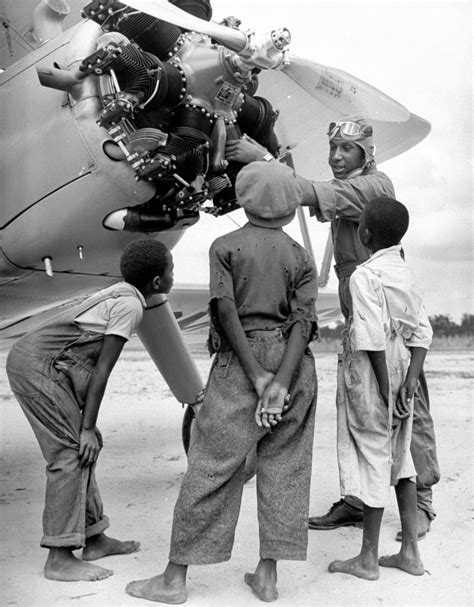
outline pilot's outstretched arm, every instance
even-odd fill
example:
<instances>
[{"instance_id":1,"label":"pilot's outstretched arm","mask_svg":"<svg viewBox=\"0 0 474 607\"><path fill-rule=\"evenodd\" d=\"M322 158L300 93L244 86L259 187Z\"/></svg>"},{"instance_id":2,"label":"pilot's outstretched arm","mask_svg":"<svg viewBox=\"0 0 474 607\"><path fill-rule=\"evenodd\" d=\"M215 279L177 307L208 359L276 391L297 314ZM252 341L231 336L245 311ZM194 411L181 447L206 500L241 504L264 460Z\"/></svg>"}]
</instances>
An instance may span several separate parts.
<instances>
[{"instance_id":1,"label":"pilot's outstretched arm","mask_svg":"<svg viewBox=\"0 0 474 607\"><path fill-rule=\"evenodd\" d=\"M303 192L301 205L311 207L313 213L320 222L332 221L337 216L351 220L358 221L362 210L369 200L379 196L395 197L393 184L387 175L374 168L363 174L342 180L336 179L325 181L312 181L298 175L295 176ZM226 159L246 163L268 159L269 153L266 148L245 134L239 139L231 140L226 143Z\"/></svg>"}]
</instances>

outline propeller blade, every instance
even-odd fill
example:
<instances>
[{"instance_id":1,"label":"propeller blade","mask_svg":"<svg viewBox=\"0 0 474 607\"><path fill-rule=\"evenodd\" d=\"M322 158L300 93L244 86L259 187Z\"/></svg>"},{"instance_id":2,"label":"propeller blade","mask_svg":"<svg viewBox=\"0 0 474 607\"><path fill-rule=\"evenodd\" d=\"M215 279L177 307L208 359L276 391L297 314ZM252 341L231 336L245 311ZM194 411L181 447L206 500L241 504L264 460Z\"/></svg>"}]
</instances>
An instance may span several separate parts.
<instances>
[{"instance_id":1,"label":"propeller blade","mask_svg":"<svg viewBox=\"0 0 474 607\"><path fill-rule=\"evenodd\" d=\"M283 67L282 72L318 101L336 112L343 114L361 114L368 119L395 122L404 122L409 119L410 113L405 107L381 91L346 72L297 57L290 57L290 64Z\"/></svg>"},{"instance_id":2,"label":"propeller blade","mask_svg":"<svg viewBox=\"0 0 474 607\"><path fill-rule=\"evenodd\" d=\"M247 45L247 35L242 31L224 26L211 21L207 21L194 16L184 11L164 0L126 0L126 4L131 7L157 18L187 30L194 31L208 35L227 48L238 53L242 51Z\"/></svg>"},{"instance_id":3,"label":"propeller blade","mask_svg":"<svg viewBox=\"0 0 474 607\"><path fill-rule=\"evenodd\" d=\"M351 75L310 61L290 56L291 64L279 70L264 70L259 76L259 95L268 99L280 113L274 129L284 152L290 150L299 174L312 179L321 180L330 178L327 161L328 148L327 131L330 121L343 119L346 114L360 114L369 120L373 127L377 164L388 160L408 150L424 139L430 131L430 124L381 91ZM331 94L329 85L339 75L343 76L338 88ZM347 88L350 84L354 85L354 90Z\"/></svg>"}]
</instances>

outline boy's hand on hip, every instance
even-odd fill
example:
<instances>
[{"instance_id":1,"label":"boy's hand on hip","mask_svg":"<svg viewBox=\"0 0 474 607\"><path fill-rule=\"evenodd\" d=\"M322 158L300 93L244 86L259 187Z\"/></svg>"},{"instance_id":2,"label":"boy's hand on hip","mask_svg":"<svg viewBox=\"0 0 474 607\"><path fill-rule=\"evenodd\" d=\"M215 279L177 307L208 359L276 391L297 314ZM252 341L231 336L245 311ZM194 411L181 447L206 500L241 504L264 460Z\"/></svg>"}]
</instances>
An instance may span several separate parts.
<instances>
[{"instance_id":1,"label":"boy's hand on hip","mask_svg":"<svg viewBox=\"0 0 474 607\"><path fill-rule=\"evenodd\" d=\"M79 458L81 467L87 467L92 465L97 460L101 447L96 432L96 428L88 430L84 429L81 430L80 437Z\"/></svg>"}]
</instances>

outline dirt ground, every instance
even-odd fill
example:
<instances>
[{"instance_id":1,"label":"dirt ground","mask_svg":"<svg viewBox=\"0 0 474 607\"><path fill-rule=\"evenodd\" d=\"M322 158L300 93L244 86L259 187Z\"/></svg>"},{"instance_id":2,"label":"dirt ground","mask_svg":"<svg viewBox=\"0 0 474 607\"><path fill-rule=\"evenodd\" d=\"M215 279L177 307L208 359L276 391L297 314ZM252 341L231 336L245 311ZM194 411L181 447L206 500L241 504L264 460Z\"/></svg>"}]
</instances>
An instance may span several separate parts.
<instances>
[{"instance_id":1,"label":"dirt ground","mask_svg":"<svg viewBox=\"0 0 474 607\"><path fill-rule=\"evenodd\" d=\"M6 352L0 352L1 498L0 606L33 607L132 607L151 603L128 596L124 589L127 582L159 573L166 564L173 507L186 464L180 436L182 410L138 342L130 342L113 372L98 421L106 442L99 461L97 474L107 514L111 520L110 534L121 539L138 539L142 550L134 555L109 557L98 563L114 570L114 575L104 581L63 583L46 580L41 573L47 552L39 547L44 489L44 463L32 431L9 390L4 367ZM333 559L354 556L360 548L361 530L352 527L328 532L310 531L307 562L279 562L280 607L436 605L464 606L473 605L472 464L472 416L474 373L473 352L431 352L426 367L436 427L442 479L435 489L435 505L438 515L427 538L419 544L427 574L417 578L396 570L382 570L379 581L368 582L342 574L328 574L327 565ZM232 560L224 564L189 569L189 607L252 607L262 604L242 581L244 572L253 570L259 557L255 499L255 479L246 484ZM335 354L317 353L319 396L314 452L311 514L322 514L339 497L335 447ZM384 514L380 543L381 554L396 552L395 532L399 529L395 496ZM206 378L210 362L200 346L201 337L191 343L202 377Z\"/></svg>"}]
</instances>

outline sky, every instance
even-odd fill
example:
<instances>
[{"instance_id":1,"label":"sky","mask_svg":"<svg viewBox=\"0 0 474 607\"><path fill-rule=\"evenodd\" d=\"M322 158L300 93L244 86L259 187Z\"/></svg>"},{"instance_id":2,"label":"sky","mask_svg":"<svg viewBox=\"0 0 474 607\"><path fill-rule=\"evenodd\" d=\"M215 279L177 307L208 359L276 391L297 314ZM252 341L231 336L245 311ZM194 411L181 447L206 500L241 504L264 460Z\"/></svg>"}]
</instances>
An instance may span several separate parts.
<instances>
[{"instance_id":1,"label":"sky","mask_svg":"<svg viewBox=\"0 0 474 607\"><path fill-rule=\"evenodd\" d=\"M277 27L286 26L293 35L289 53L344 70L376 87L431 123L432 130L428 137L412 149L396 158L381 164L379 168L388 174L394 183L397 198L408 206L411 218L410 229L403 242L410 263L419 281L429 315L448 314L458 323L463 313L474 313L473 289L472 132L472 5L470 0L454 1L379 0L366 2L352 1L314 1L290 0L283 2L262 0L246 1L213 0L214 21L232 14L242 20L241 28L265 32ZM180 283L208 283L208 248L214 238L244 223L240 211L219 219L203 217L201 229L191 228L174 250L175 264L175 282ZM318 244L315 248L316 262L320 263L328 227L313 220L309 222L310 234ZM336 287L336 277L332 274L329 286ZM328 167L327 179L332 178Z\"/></svg>"}]
</instances>

